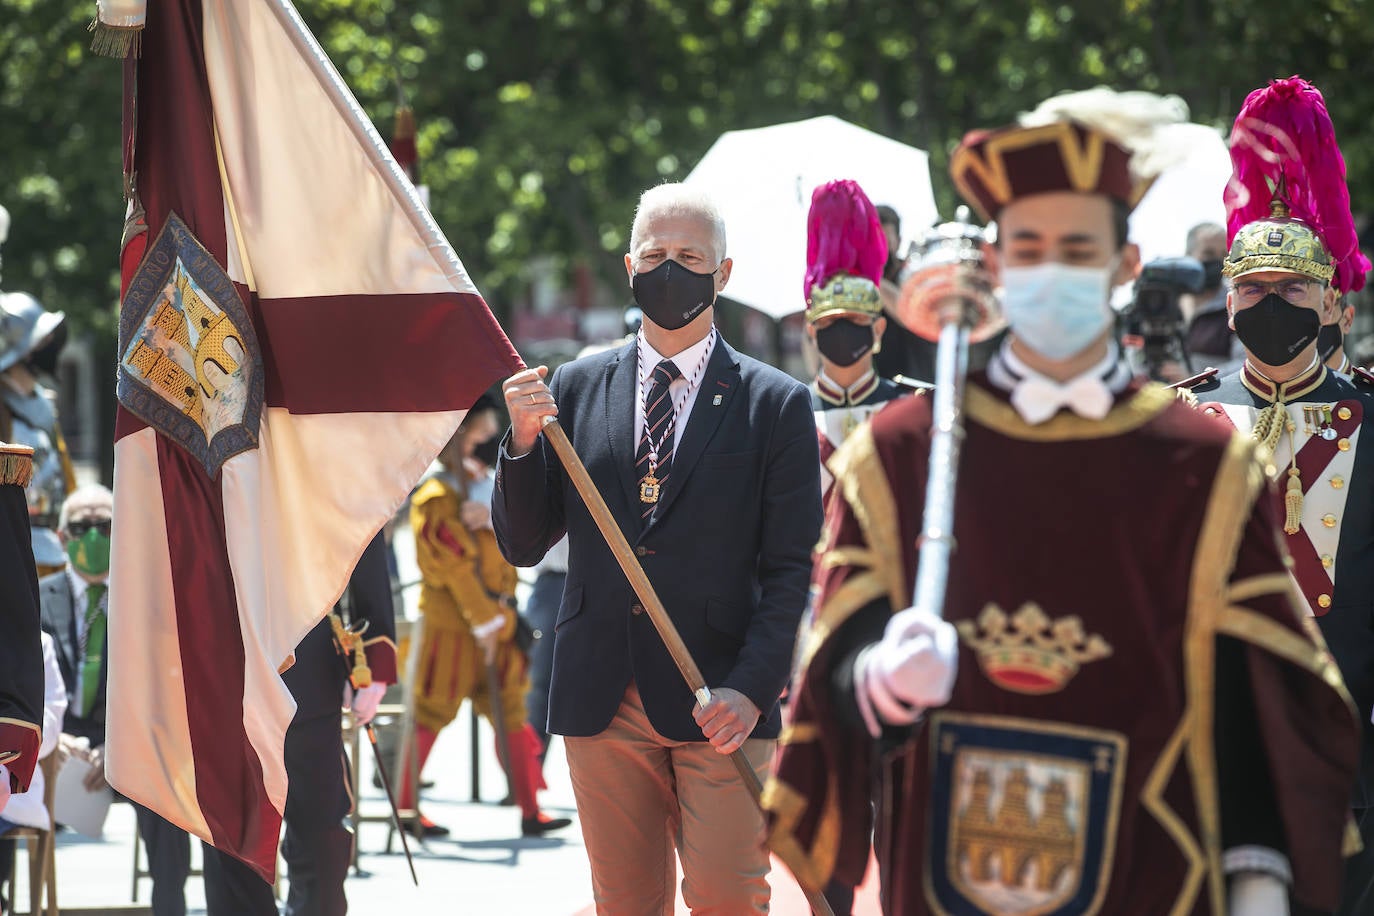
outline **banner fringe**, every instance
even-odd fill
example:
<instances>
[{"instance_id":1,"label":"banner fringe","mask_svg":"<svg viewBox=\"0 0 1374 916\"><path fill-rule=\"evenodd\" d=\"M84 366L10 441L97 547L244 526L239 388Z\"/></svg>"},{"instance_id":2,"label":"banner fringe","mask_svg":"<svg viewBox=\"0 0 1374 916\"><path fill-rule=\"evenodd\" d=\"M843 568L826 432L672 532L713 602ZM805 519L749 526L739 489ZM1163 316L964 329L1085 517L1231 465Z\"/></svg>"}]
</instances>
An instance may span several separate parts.
<instances>
[{"instance_id":1,"label":"banner fringe","mask_svg":"<svg viewBox=\"0 0 1374 916\"><path fill-rule=\"evenodd\" d=\"M95 55L123 60L131 55L141 57L141 39L143 26L121 26L111 25L96 18L90 24L87 30L93 33L91 49Z\"/></svg>"}]
</instances>

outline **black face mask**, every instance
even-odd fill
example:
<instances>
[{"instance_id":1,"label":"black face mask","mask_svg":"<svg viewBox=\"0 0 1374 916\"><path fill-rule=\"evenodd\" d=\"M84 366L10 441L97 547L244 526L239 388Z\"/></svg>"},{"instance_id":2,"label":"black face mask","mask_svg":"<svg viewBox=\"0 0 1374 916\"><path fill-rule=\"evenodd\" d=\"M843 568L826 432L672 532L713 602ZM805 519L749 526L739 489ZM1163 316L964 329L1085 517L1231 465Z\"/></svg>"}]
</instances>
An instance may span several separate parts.
<instances>
[{"instance_id":1,"label":"black face mask","mask_svg":"<svg viewBox=\"0 0 1374 916\"><path fill-rule=\"evenodd\" d=\"M847 367L857 362L872 349L874 338L872 325L861 325L849 319L837 319L827 326L816 331L815 336L817 348L824 357L838 366Z\"/></svg>"},{"instance_id":2,"label":"black face mask","mask_svg":"<svg viewBox=\"0 0 1374 916\"><path fill-rule=\"evenodd\" d=\"M631 285L635 301L646 319L666 330L677 330L687 325L713 304L715 297L714 271L707 273L696 273L671 260L667 260L651 271L633 274Z\"/></svg>"},{"instance_id":3,"label":"black face mask","mask_svg":"<svg viewBox=\"0 0 1374 916\"><path fill-rule=\"evenodd\" d=\"M1223 262L1221 259L1201 261L1204 272L1204 277L1203 290L1214 290L1220 287L1222 279Z\"/></svg>"},{"instance_id":4,"label":"black face mask","mask_svg":"<svg viewBox=\"0 0 1374 916\"><path fill-rule=\"evenodd\" d=\"M1330 325L1322 325L1317 338L1318 355L1321 362L1326 363L1343 344L1343 334L1338 323Z\"/></svg>"},{"instance_id":5,"label":"black face mask","mask_svg":"<svg viewBox=\"0 0 1374 916\"><path fill-rule=\"evenodd\" d=\"M1315 310L1292 305L1276 293L1270 293L1252 307L1234 312L1234 323L1237 336L1246 350L1257 359L1268 366L1282 366L1292 361L1318 337L1321 328L1319 316Z\"/></svg>"},{"instance_id":6,"label":"black face mask","mask_svg":"<svg viewBox=\"0 0 1374 916\"><path fill-rule=\"evenodd\" d=\"M55 377L60 353L66 343L67 335L65 322L57 327L44 343L30 353L26 361L31 368L37 373L45 374L50 377Z\"/></svg>"}]
</instances>

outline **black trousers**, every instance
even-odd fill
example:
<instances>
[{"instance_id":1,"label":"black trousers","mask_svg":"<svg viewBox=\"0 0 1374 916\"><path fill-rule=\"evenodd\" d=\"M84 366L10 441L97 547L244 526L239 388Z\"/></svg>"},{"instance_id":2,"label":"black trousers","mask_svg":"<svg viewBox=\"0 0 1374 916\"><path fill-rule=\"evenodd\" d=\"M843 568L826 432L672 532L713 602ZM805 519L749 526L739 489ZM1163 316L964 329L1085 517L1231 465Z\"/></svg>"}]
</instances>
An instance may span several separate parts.
<instances>
[{"instance_id":1,"label":"black trousers","mask_svg":"<svg viewBox=\"0 0 1374 916\"><path fill-rule=\"evenodd\" d=\"M146 849L152 881L152 909L154 916L185 916L186 908L184 888L190 869L191 844L189 834L148 809L133 803L139 831Z\"/></svg>"},{"instance_id":2,"label":"black trousers","mask_svg":"<svg viewBox=\"0 0 1374 916\"><path fill-rule=\"evenodd\" d=\"M349 810L348 773L342 745L339 712L293 720L286 734L285 751L288 791L284 815L285 833L281 852L286 862L289 887L284 916L343 916L348 910L343 886L350 865L353 837L345 818ZM208 916L278 916L273 888L242 862L206 846L204 873Z\"/></svg>"}]
</instances>

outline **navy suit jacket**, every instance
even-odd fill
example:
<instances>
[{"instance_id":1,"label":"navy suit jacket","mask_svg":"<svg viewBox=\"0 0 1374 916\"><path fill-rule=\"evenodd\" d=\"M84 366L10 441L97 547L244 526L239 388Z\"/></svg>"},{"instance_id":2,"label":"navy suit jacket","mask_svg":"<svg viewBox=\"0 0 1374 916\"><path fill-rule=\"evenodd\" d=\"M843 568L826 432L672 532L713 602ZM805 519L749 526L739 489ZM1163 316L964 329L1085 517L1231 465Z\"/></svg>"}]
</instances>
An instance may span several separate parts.
<instances>
[{"instance_id":1,"label":"navy suit jacket","mask_svg":"<svg viewBox=\"0 0 1374 916\"><path fill-rule=\"evenodd\" d=\"M84 602L79 608L67 570L63 569L42 578L39 583L42 628L52 638L69 703L62 728L63 732L89 741L93 748L105 744L106 728L106 691L108 671L108 632L102 652L101 666L91 708L77 715L79 699L75 687L82 660L78 635L77 617L86 613Z\"/></svg>"},{"instance_id":2,"label":"navy suit jacket","mask_svg":"<svg viewBox=\"0 0 1374 916\"><path fill-rule=\"evenodd\" d=\"M808 389L779 370L740 354L718 339L707 366L653 521L643 528L635 467L634 403L638 395L636 343L563 365L550 380L562 425L643 566L710 688L733 688L751 699L762 715L752 737L773 739L779 732L778 700L789 676L795 638L806 601L811 555L821 527L818 444ZM595 736L609 725L631 680L637 685L651 723L664 738L677 741L706 740L693 718L694 699L548 442L541 436L531 454L511 460L503 443L493 499L493 523L503 553L514 566L532 566L567 531L569 570L555 628L548 731L568 736Z\"/></svg>"}]
</instances>

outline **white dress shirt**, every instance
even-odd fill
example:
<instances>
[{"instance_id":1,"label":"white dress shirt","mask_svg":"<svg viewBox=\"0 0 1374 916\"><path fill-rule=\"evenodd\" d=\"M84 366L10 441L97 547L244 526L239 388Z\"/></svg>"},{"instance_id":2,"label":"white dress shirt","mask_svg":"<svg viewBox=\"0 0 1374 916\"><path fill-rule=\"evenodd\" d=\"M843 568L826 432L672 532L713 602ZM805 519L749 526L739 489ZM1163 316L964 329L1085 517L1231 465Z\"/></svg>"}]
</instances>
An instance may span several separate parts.
<instances>
[{"instance_id":1,"label":"white dress shirt","mask_svg":"<svg viewBox=\"0 0 1374 916\"><path fill-rule=\"evenodd\" d=\"M670 396L676 412L673 453L675 454L690 416L718 336L712 329L703 339L670 358L681 374L670 386ZM636 366L639 384L634 409L634 439L636 454L643 434L645 399L652 385L653 369L665 358L650 345L641 331L637 338L638 357L642 362ZM701 369L694 380L692 377L699 365Z\"/></svg>"}]
</instances>

